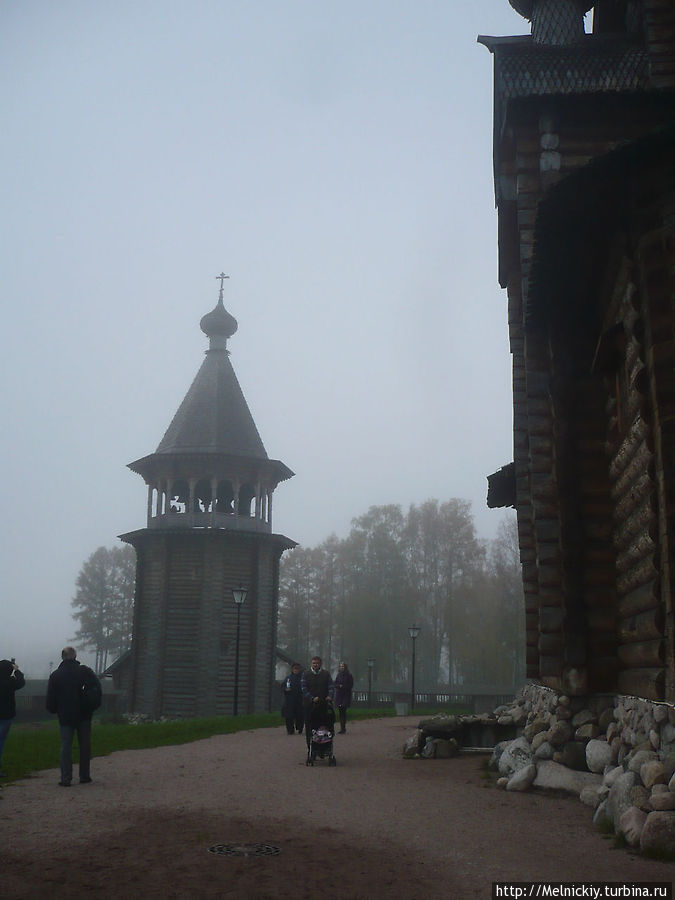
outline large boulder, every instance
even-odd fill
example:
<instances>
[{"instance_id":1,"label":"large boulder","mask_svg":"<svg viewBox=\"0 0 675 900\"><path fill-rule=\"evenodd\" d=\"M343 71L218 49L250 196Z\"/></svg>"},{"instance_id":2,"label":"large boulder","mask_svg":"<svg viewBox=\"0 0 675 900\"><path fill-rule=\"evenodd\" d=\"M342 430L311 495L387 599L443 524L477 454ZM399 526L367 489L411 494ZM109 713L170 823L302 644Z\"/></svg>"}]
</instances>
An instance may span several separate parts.
<instances>
[{"instance_id":1,"label":"large boulder","mask_svg":"<svg viewBox=\"0 0 675 900\"><path fill-rule=\"evenodd\" d=\"M575 741L586 743L590 740L596 738L600 733L598 726L594 723L587 723L575 729L574 736Z\"/></svg>"},{"instance_id":2,"label":"large boulder","mask_svg":"<svg viewBox=\"0 0 675 900\"><path fill-rule=\"evenodd\" d=\"M645 787L649 789L656 784L666 784L668 780L665 768L659 759L655 760L649 760L641 764L639 771L640 777Z\"/></svg>"},{"instance_id":3,"label":"large boulder","mask_svg":"<svg viewBox=\"0 0 675 900\"><path fill-rule=\"evenodd\" d=\"M675 810L675 794L667 790L666 791L657 793L652 792L649 801L652 810L663 811L668 811Z\"/></svg>"},{"instance_id":4,"label":"large boulder","mask_svg":"<svg viewBox=\"0 0 675 900\"><path fill-rule=\"evenodd\" d=\"M533 783L534 787L553 790L562 790L579 796L585 787L593 787L598 788L602 783L602 777L597 774L572 770L551 760L543 760L537 764L537 774Z\"/></svg>"},{"instance_id":5,"label":"large boulder","mask_svg":"<svg viewBox=\"0 0 675 900\"><path fill-rule=\"evenodd\" d=\"M498 770L501 775L511 775L519 769L532 764L532 756L529 743L523 736L512 741L508 742L501 755L498 762Z\"/></svg>"},{"instance_id":6,"label":"large boulder","mask_svg":"<svg viewBox=\"0 0 675 900\"><path fill-rule=\"evenodd\" d=\"M652 808L650 804L650 792L643 785L638 783L633 788L630 793L630 797L632 805L642 810L646 813L650 812Z\"/></svg>"},{"instance_id":7,"label":"large boulder","mask_svg":"<svg viewBox=\"0 0 675 900\"><path fill-rule=\"evenodd\" d=\"M585 743L574 741L570 741L565 744L554 758L562 764L572 769L579 771L588 771L585 748Z\"/></svg>"},{"instance_id":8,"label":"large boulder","mask_svg":"<svg viewBox=\"0 0 675 900\"><path fill-rule=\"evenodd\" d=\"M547 740L555 747L560 747L572 738L573 734L572 726L568 722L562 721L557 721L549 730L547 733Z\"/></svg>"},{"instance_id":9,"label":"large boulder","mask_svg":"<svg viewBox=\"0 0 675 900\"><path fill-rule=\"evenodd\" d=\"M603 777L603 783L611 788L611 787L620 775L621 776L624 772L623 766L616 766L606 771Z\"/></svg>"},{"instance_id":10,"label":"large boulder","mask_svg":"<svg viewBox=\"0 0 675 900\"><path fill-rule=\"evenodd\" d=\"M602 773L607 766L611 765L614 760L614 751L607 741L592 739L587 743L585 748L586 762L588 768L591 772Z\"/></svg>"},{"instance_id":11,"label":"large boulder","mask_svg":"<svg viewBox=\"0 0 675 900\"><path fill-rule=\"evenodd\" d=\"M506 785L506 791L527 791L535 779L537 770L535 764L530 764L517 769L510 777Z\"/></svg>"},{"instance_id":12,"label":"large boulder","mask_svg":"<svg viewBox=\"0 0 675 900\"><path fill-rule=\"evenodd\" d=\"M622 774L614 781L607 799L606 815L612 824L615 831L619 830L620 819L622 814L633 805L631 797L631 793L633 789L639 782L639 777L635 772L627 771Z\"/></svg>"},{"instance_id":13,"label":"large boulder","mask_svg":"<svg viewBox=\"0 0 675 900\"><path fill-rule=\"evenodd\" d=\"M632 847L639 847L641 835L648 815L643 811L635 806L631 806L620 816L618 831L623 834L628 844Z\"/></svg>"},{"instance_id":14,"label":"large boulder","mask_svg":"<svg viewBox=\"0 0 675 900\"><path fill-rule=\"evenodd\" d=\"M434 716L422 719L418 722L418 728L423 731L426 735L445 739L459 735L462 729L462 723L459 717L453 715L439 714Z\"/></svg>"},{"instance_id":15,"label":"large boulder","mask_svg":"<svg viewBox=\"0 0 675 900\"><path fill-rule=\"evenodd\" d=\"M639 774L642 765L646 762L654 760L658 760L658 755L653 750L637 749L630 757L627 767L629 771Z\"/></svg>"},{"instance_id":16,"label":"large boulder","mask_svg":"<svg viewBox=\"0 0 675 900\"><path fill-rule=\"evenodd\" d=\"M580 793L579 798L582 803L590 807L594 810L597 808L601 801L598 786L585 786Z\"/></svg>"},{"instance_id":17,"label":"large boulder","mask_svg":"<svg viewBox=\"0 0 675 900\"><path fill-rule=\"evenodd\" d=\"M504 751L511 741L502 741L497 743L494 747L488 763L488 768L492 770L498 770L499 765L499 761Z\"/></svg>"},{"instance_id":18,"label":"large boulder","mask_svg":"<svg viewBox=\"0 0 675 900\"><path fill-rule=\"evenodd\" d=\"M532 741L539 734L547 730L549 726L547 720L542 717L536 716L531 722L527 724L523 730L523 736Z\"/></svg>"},{"instance_id":19,"label":"large boulder","mask_svg":"<svg viewBox=\"0 0 675 900\"><path fill-rule=\"evenodd\" d=\"M647 817L640 838L640 848L642 852L663 854L671 857L675 856L675 812L663 811L652 811Z\"/></svg>"},{"instance_id":20,"label":"large boulder","mask_svg":"<svg viewBox=\"0 0 675 900\"><path fill-rule=\"evenodd\" d=\"M669 781L675 771L675 756L667 754L661 754L660 752L659 756L665 772L667 777L667 781Z\"/></svg>"},{"instance_id":21,"label":"large boulder","mask_svg":"<svg viewBox=\"0 0 675 900\"><path fill-rule=\"evenodd\" d=\"M534 753L535 758L538 760L549 760L553 758L556 749L547 741L543 741L537 748Z\"/></svg>"},{"instance_id":22,"label":"large boulder","mask_svg":"<svg viewBox=\"0 0 675 900\"><path fill-rule=\"evenodd\" d=\"M403 758L414 758L418 756L420 748L419 745L419 732L407 738L403 748Z\"/></svg>"}]
</instances>

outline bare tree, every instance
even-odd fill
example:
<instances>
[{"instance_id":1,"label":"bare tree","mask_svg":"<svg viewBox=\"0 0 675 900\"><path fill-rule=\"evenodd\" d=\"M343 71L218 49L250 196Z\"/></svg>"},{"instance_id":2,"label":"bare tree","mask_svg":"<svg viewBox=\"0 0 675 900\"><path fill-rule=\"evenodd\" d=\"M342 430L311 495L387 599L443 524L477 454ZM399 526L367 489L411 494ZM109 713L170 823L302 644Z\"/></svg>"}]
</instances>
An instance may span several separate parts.
<instances>
[{"instance_id":1,"label":"bare tree","mask_svg":"<svg viewBox=\"0 0 675 900\"><path fill-rule=\"evenodd\" d=\"M282 559L279 619L279 640L291 654L303 660L318 652L330 668L340 659L346 659L356 679L366 679L368 657L376 658L376 676L387 689L409 681L411 650L408 627L414 623L422 627L416 644L418 684L429 690L463 682L515 684L521 676L524 645L522 625L522 595L515 524L510 519L503 522L496 540L488 543L477 538L469 502L453 498L445 502L430 499L419 506L412 505L405 516L398 505L375 506L353 521L349 536L341 541L333 535L317 548L297 548Z\"/></svg>"},{"instance_id":2,"label":"bare tree","mask_svg":"<svg viewBox=\"0 0 675 900\"><path fill-rule=\"evenodd\" d=\"M80 649L95 651L95 670L100 673L107 667L109 658L118 656L131 646L136 555L132 547L126 546L109 548L100 547L90 555L81 568L76 581L76 593L71 603L74 609L73 618L80 624L73 640Z\"/></svg>"}]
</instances>

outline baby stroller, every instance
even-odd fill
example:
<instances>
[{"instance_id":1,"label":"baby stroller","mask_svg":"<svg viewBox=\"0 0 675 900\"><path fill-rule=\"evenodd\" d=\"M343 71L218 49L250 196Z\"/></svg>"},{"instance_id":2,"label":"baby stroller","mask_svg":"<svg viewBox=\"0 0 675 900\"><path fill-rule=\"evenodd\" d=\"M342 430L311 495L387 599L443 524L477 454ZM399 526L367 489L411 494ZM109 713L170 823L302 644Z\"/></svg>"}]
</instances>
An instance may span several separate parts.
<instances>
[{"instance_id":1,"label":"baby stroller","mask_svg":"<svg viewBox=\"0 0 675 900\"><path fill-rule=\"evenodd\" d=\"M306 763L307 766L313 766L316 758L328 758L330 766L336 766L337 762L333 750L334 727L335 717L333 706L331 700L321 700L313 705L309 713L309 720L306 726L310 731L311 736Z\"/></svg>"}]
</instances>

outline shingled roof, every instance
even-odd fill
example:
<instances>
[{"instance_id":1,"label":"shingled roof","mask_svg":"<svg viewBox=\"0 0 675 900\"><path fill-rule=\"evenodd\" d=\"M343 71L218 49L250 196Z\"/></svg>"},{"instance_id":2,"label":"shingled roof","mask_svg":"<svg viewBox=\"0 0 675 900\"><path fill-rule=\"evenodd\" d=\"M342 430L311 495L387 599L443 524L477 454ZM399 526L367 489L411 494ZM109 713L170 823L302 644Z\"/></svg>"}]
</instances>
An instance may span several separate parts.
<instances>
[{"instance_id":1,"label":"shingled roof","mask_svg":"<svg viewBox=\"0 0 675 900\"><path fill-rule=\"evenodd\" d=\"M228 351L223 348L211 348L165 434L157 448L156 453L218 453L264 459L268 457L230 361Z\"/></svg>"}]
</instances>

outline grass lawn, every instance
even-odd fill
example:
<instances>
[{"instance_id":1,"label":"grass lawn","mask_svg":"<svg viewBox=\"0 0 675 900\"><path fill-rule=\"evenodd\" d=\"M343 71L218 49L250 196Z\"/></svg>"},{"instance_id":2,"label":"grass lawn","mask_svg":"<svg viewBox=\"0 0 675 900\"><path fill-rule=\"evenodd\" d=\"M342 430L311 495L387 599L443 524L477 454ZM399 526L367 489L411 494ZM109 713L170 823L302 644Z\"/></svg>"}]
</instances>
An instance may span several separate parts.
<instances>
[{"instance_id":1,"label":"grass lawn","mask_svg":"<svg viewBox=\"0 0 675 900\"><path fill-rule=\"evenodd\" d=\"M187 719L130 724L123 720L111 721L94 716L92 731L92 756L104 756L116 751L149 748L186 743L221 734L227 734L239 731L283 726L283 721L279 713L258 714ZM34 772L58 767L59 746L60 742L57 719L29 724L13 724L6 742L2 760L2 769L6 773L1 782L12 781L30 776ZM349 715L350 720L381 717L395 714L394 709L351 709ZM73 761L77 761L77 740L74 740Z\"/></svg>"}]
</instances>

